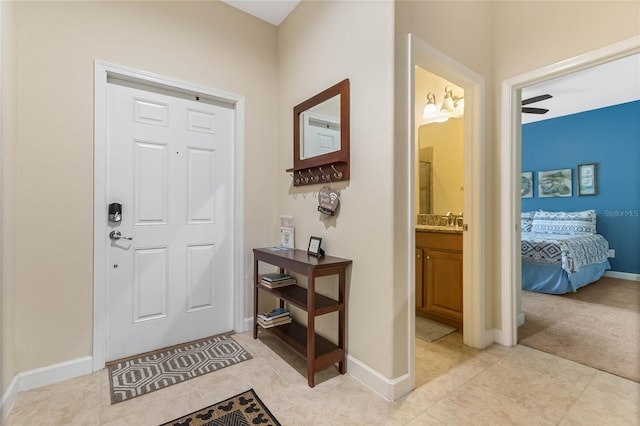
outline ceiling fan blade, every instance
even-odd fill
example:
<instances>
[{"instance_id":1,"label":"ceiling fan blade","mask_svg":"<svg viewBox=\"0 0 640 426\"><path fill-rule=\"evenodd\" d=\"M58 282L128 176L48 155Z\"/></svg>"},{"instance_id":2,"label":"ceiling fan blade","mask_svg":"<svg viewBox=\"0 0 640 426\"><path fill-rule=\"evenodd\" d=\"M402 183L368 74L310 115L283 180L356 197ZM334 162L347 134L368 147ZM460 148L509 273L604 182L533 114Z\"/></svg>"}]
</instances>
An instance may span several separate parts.
<instances>
[{"instance_id":1,"label":"ceiling fan blade","mask_svg":"<svg viewBox=\"0 0 640 426\"><path fill-rule=\"evenodd\" d=\"M525 113L540 114L544 114L548 112L550 110L542 108L522 107L522 112Z\"/></svg>"},{"instance_id":2,"label":"ceiling fan blade","mask_svg":"<svg viewBox=\"0 0 640 426\"><path fill-rule=\"evenodd\" d=\"M552 95L548 94L543 94L545 95L541 95L533 97L528 99L522 100L522 105L525 105L533 103L552 98Z\"/></svg>"}]
</instances>

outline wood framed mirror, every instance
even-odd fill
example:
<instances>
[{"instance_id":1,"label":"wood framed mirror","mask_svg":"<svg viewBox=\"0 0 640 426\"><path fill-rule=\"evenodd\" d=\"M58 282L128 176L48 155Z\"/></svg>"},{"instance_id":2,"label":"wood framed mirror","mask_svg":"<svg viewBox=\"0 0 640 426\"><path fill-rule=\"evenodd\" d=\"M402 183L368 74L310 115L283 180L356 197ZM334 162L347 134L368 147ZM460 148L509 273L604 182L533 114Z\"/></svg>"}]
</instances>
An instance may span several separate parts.
<instances>
[{"instance_id":1,"label":"wood framed mirror","mask_svg":"<svg viewBox=\"0 0 640 426\"><path fill-rule=\"evenodd\" d=\"M350 87L349 79L346 79L294 107L293 119L294 149L294 167L286 171L293 173L293 182L294 186L343 181L349 180L350 136L350 101L349 97Z\"/></svg>"}]
</instances>

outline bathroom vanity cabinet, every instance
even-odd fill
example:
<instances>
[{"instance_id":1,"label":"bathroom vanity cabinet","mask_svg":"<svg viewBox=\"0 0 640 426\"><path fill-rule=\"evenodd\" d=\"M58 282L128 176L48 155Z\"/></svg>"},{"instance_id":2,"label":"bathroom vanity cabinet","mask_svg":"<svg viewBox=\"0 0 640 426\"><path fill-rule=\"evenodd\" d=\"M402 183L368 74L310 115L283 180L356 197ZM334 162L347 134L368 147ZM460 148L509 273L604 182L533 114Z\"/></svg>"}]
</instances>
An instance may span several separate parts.
<instances>
[{"instance_id":1,"label":"bathroom vanity cabinet","mask_svg":"<svg viewBox=\"0 0 640 426\"><path fill-rule=\"evenodd\" d=\"M463 271L462 232L445 227L441 230L416 228L416 241L415 260L416 272L415 276L416 314L461 329L463 321Z\"/></svg>"},{"instance_id":2,"label":"bathroom vanity cabinet","mask_svg":"<svg viewBox=\"0 0 640 426\"><path fill-rule=\"evenodd\" d=\"M257 317L259 296L263 293L268 293L278 298L280 307L291 305L306 311L306 326L294 321L288 324L265 329L287 344L306 360L308 385L312 388L315 384L315 372L329 367L337 363L340 373L344 374L346 369L345 331L346 325L346 269L353 261L330 256L315 257L302 250L282 250L271 248L254 248L254 315L253 336L255 340L258 336L258 326ZM260 284L259 266L260 262L278 267L281 274L290 271L307 277L307 288L294 285L272 289L268 289ZM333 343L315 332L315 317L332 312L338 312L338 343ZM316 293L316 278L331 275L338 275L338 294L336 300Z\"/></svg>"}]
</instances>

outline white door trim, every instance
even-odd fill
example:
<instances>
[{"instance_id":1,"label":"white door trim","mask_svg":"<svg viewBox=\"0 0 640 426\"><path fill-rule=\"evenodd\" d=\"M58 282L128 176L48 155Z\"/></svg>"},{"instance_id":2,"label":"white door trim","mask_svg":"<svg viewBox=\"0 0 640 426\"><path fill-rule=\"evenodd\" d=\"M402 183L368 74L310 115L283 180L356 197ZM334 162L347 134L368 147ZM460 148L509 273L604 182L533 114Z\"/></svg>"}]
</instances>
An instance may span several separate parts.
<instances>
[{"instance_id":1,"label":"white door trim","mask_svg":"<svg viewBox=\"0 0 640 426\"><path fill-rule=\"evenodd\" d=\"M413 187L415 169L414 76L414 70L417 65L450 81L463 89L465 98L463 155L465 172L464 181L464 222L469 226L464 236L463 255L463 338L466 345L482 349L494 341L492 334L487 332L485 323L486 287L485 276L486 250L482 250L486 217L485 209L484 152L484 118L483 113L485 78L421 40L413 34L409 34L408 93L409 102L408 141L409 162L408 167L409 215L408 262L409 274L408 291L409 299L408 362L411 387L415 385L415 255L415 197Z\"/></svg>"},{"instance_id":2,"label":"white door trim","mask_svg":"<svg viewBox=\"0 0 640 426\"><path fill-rule=\"evenodd\" d=\"M575 57L504 80L502 86L500 155L501 185L501 225L500 232L501 254L500 258L505 260L501 265L500 275L501 295L501 330L496 341L508 347L517 344L517 303L521 293L518 289L521 285L520 266L521 258L520 249L520 188L516 183L521 170L521 117L520 113L521 89L528 86L626 56L640 51L640 35L586 53Z\"/></svg>"},{"instance_id":3,"label":"white door trim","mask_svg":"<svg viewBox=\"0 0 640 426\"><path fill-rule=\"evenodd\" d=\"M233 106L235 120L232 170L233 190L231 196L233 209L232 218L233 222L232 226L233 262L232 281L234 289L233 314L234 330L238 332L245 331L244 320L244 303L245 293L244 270L244 163L244 97L230 93L148 72L100 61L95 61L94 92L94 300L93 323L93 371L104 369L106 348L106 294L107 272L106 258L107 236L105 232L107 222L106 197L107 168L108 164L107 111L107 78L115 76L119 78L208 98Z\"/></svg>"}]
</instances>

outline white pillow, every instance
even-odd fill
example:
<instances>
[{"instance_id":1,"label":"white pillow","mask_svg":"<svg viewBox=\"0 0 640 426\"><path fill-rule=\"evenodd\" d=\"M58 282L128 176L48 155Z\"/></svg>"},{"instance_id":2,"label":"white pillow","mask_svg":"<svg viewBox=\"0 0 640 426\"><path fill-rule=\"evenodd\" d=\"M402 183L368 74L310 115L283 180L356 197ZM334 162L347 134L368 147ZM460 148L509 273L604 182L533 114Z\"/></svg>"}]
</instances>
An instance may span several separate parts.
<instances>
[{"instance_id":1,"label":"white pillow","mask_svg":"<svg viewBox=\"0 0 640 426\"><path fill-rule=\"evenodd\" d=\"M536 211L533 218L532 228L532 232L536 233L570 235L575 234L592 234L596 233L596 214L595 209L575 212L558 212Z\"/></svg>"},{"instance_id":2,"label":"white pillow","mask_svg":"<svg viewBox=\"0 0 640 426\"><path fill-rule=\"evenodd\" d=\"M529 212L521 212L521 232L532 232L533 219L535 212L531 211Z\"/></svg>"}]
</instances>

